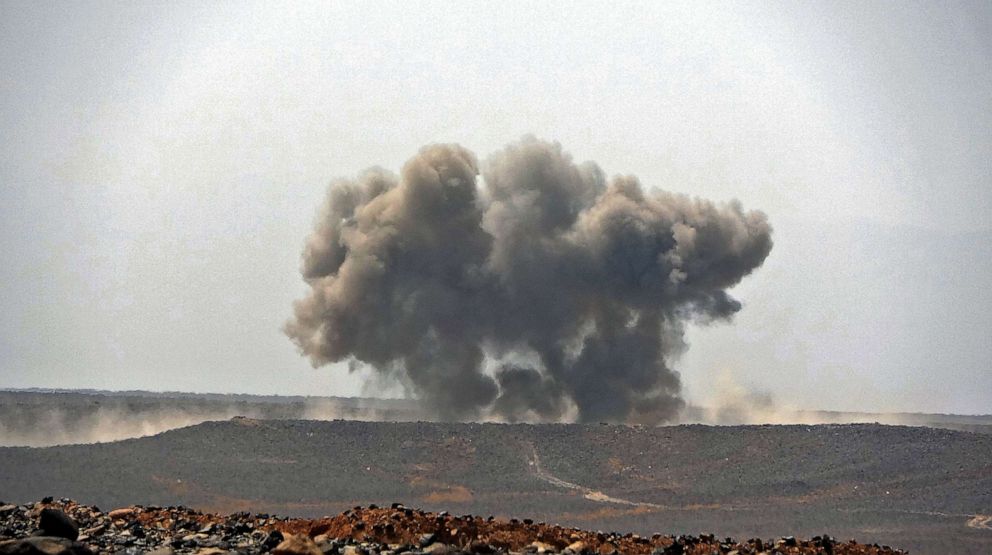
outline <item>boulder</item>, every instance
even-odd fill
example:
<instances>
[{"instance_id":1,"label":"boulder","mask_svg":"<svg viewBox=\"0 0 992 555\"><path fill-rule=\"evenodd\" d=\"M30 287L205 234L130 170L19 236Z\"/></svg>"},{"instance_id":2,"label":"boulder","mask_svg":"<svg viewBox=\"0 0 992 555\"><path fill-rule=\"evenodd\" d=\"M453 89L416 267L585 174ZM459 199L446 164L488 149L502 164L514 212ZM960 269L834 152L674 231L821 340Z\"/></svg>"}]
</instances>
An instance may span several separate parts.
<instances>
[{"instance_id":1,"label":"boulder","mask_svg":"<svg viewBox=\"0 0 992 555\"><path fill-rule=\"evenodd\" d=\"M60 509L46 508L41 510L39 521L39 527L46 536L52 536L75 540L79 537L79 532L78 525L67 515Z\"/></svg>"}]
</instances>

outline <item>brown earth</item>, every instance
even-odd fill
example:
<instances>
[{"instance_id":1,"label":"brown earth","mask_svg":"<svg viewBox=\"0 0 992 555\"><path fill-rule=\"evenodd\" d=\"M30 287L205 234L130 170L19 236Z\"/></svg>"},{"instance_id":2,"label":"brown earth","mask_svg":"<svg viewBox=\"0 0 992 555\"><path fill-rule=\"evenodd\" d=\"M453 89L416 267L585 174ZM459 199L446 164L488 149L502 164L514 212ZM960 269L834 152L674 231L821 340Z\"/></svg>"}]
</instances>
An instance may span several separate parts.
<instances>
[{"instance_id":1,"label":"brown earth","mask_svg":"<svg viewBox=\"0 0 992 555\"><path fill-rule=\"evenodd\" d=\"M228 515L205 513L182 507L123 507L103 513L99 509L64 500L30 504L16 509L7 505L6 521L0 520L0 540L25 536L30 527L17 521L18 515L24 520L34 519L44 508L57 508L83 524L103 523L85 532L79 539L83 542L91 539L86 533L98 535L105 544L111 541L114 534L147 538L154 531L171 531L183 528L194 530L240 529L257 531L256 536L278 530L284 535L304 536L325 542L329 539L348 540L374 545L425 546L429 543L449 546L469 553L516 552L608 554L617 553L637 555L677 553L691 555L740 553L868 555L904 553L887 546L859 544L853 541L839 542L828 537L815 537L807 541L790 537L774 540L717 538L712 535L686 536L655 535L643 538L635 534L605 533L524 520L429 512L393 503L389 508L373 506L352 508L338 515L311 519L306 518L286 519L264 514L239 513ZM150 532L135 533L136 524Z\"/></svg>"}]
</instances>

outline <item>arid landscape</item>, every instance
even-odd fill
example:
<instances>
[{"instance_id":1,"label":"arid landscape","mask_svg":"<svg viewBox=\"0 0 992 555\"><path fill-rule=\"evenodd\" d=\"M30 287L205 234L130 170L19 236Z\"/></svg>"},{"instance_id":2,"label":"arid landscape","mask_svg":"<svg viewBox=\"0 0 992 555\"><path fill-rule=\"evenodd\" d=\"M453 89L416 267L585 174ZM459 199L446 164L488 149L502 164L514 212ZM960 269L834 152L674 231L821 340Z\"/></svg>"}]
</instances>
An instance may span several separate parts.
<instances>
[{"instance_id":1,"label":"arid landscape","mask_svg":"<svg viewBox=\"0 0 992 555\"><path fill-rule=\"evenodd\" d=\"M427 0L419 2L3 0L0 4L0 486L0 555L869 555L992 554L992 98L992 1L803 1L528 2Z\"/></svg>"},{"instance_id":2,"label":"arid landscape","mask_svg":"<svg viewBox=\"0 0 992 555\"><path fill-rule=\"evenodd\" d=\"M655 534L712 534L737 538L830 537L889 545L919 553L977 553L992 550L992 533L987 515L992 511L992 435L938 428L863 424L719 426L693 425L654 427L596 424L520 424L280 420L271 412L266 419L242 417L200 423L151 436L97 444L0 448L0 491L5 502L24 503L55 495L106 508L140 505L184 505L219 514L246 511L312 518L339 513L357 505L402 503L427 510L530 519L584 529ZM294 416L289 404L269 401ZM201 409L212 402L199 398Z\"/></svg>"}]
</instances>

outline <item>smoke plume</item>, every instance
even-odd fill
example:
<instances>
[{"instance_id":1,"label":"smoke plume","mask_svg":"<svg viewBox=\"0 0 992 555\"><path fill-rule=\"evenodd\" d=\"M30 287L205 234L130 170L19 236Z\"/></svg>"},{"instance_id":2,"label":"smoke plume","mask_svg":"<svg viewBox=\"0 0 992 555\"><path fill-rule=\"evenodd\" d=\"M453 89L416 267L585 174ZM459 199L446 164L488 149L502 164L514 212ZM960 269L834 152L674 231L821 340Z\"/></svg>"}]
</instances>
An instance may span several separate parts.
<instances>
[{"instance_id":1,"label":"smoke plume","mask_svg":"<svg viewBox=\"0 0 992 555\"><path fill-rule=\"evenodd\" d=\"M673 419L682 406L679 375L669 365L684 349L685 323L727 320L742 306L725 291L762 264L772 248L771 230L763 212L745 212L737 201L720 204L662 191L646 191L635 176L607 177L594 162L575 164L559 145L528 137L494 154L482 166L467 149L451 144L427 146L405 164L399 176L377 167L356 178L334 182L303 253L302 274L311 291L294 305L295 317L284 326L287 334L315 367L343 360L357 360L406 385L433 410L444 418L473 418L493 414L505 420L554 420L660 422Z\"/></svg>"}]
</instances>

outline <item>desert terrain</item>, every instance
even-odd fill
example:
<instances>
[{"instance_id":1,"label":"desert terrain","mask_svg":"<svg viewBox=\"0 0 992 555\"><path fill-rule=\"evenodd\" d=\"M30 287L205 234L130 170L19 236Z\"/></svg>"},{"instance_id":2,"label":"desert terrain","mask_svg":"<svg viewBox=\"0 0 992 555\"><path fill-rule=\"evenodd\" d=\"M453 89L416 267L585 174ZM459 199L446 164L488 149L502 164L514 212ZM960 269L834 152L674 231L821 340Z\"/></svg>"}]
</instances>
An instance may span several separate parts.
<instances>
[{"instance_id":1,"label":"desert terrain","mask_svg":"<svg viewBox=\"0 0 992 555\"><path fill-rule=\"evenodd\" d=\"M528 424L336 421L279 419L239 417L206 422L144 437L95 444L0 448L0 498L9 503L27 503L52 495L102 507L185 505L213 513L248 511L312 518L339 513L357 505L402 503L427 510L522 518L592 530L635 532L642 535L709 533L742 538L811 537L822 535L890 545L919 553L978 553L992 551L992 435L933 427L862 424L714 426L698 425L651 427L597 424Z\"/></svg>"}]
</instances>

